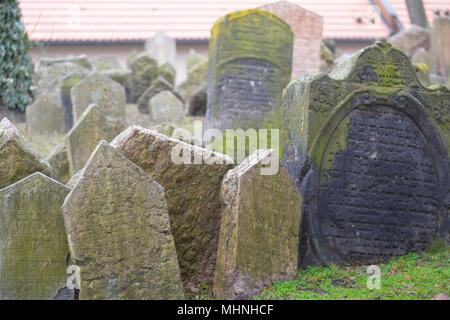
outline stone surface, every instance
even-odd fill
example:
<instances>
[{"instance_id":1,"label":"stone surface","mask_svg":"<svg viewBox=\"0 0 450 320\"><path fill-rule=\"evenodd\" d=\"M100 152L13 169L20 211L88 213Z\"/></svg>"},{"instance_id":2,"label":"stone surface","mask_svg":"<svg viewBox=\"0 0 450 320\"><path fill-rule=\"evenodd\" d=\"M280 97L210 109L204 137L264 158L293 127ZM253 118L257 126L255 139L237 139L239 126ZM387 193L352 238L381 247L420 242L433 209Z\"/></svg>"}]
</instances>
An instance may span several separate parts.
<instances>
[{"instance_id":1,"label":"stone surface","mask_svg":"<svg viewBox=\"0 0 450 320\"><path fill-rule=\"evenodd\" d=\"M195 91L194 91L190 97L189 102L188 110L188 114L192 116L204 116L206 112L207 101L207 97L206 82L204 85L200 87Z\"/></svg>"},{"instance_id":2,"label":"stone surface","mask_svg":"<svg viewBox=\"0 0 450 320\"><path fill-rule=\"evenodd\" d=\"M174 237L181 274L185 290L190 291L196 291L204 283L211 285L213 281L220 224L221 203L219 197L222 178L232 166L230 158L199 147L193 146L150 130L135 126L127 129L114 139L112 145L161 184L165 190L171 225L171 231ZM217 161L209 165L204 161L197 165L193 162L176 164L172 159L171 154L174 148L183 148L183 152L190 153L195 157L211 157Z\"/></svg>"},{"instance_id":3,"label":"stone surface","mask_svg":"<svg viewBox=\"0 0 450 320\"><path fill-rule=\"evenodd\" d=\"M302 76L319 72L320 62L320 55L323 27L323 18L315 13L293 3L286 1L279 1L261 6L259 9L269 12L279 17L290 25L292 29L294 38L293 43L292 70L291 79L295 79Z\"/></svg>"},{"instance_id":4,"label":"stone surface","mask_svg":"<svg viewBox=\"0 0 450 320\"><path fill-rule=\"evenodd\" d=\"M66 260L69 253L61 206L70 189L62 184L40 173L35 173L14 184L0 190L0 299L16 300L27 299L52 299L57 295L58 291L66 286Z\"/></svg>"},{"instance_id":5,"label":"stone surface","mask_svg":"<svg viewBox=\"0 0 450 320\"><path fill-rule=\"evenodd\" d=\"M26 107L26 127L29 135L42 134L51 134L58 133L63 134L65 131L64 110L59 102L45 95L42 95L37 98L33 104Z\"/></svg>"},{"instance_id":6,"label":"stone surface","mask_svg":"<svg viewBox=\"0 0 450 320\"><path fill-rule=\"evenodd\" d=\"M199 54L192 48L191 48L187 57L186 62L187 72L190 73L188 72L199 63L202 62L207 62L207 58Z\"/></svg>"},{"instance_id":7,"label":"stone surface","mask_svg":"<svg viewBox=\"0 0 450 320\"><path fill-rule=\"evenodd\" d=\"M430 47L431 32L427 29L416 25L412 25L400 31L394 35L389 38L389 40L393 46L402 51L407 55L410 56L420 47L427 49L431 48Z\"/></svg>"},{"instance_id":8,"label":"stone surface","mask_svg":"<svg viewBox=\"0 0 450 320\"><path fill-rule=\"evenodd\" d=\"M227 173L222 183L221 198L224 205L221 224L214 284L214 294L223 299L250 299L254 296L260 294L264 287L272 285L272 281L286 281L295 279L297 271L299 233L302 201L299 193L286 171L279 163L279 159L273 150L261 149L256 151L239 165ZM263 171L272 161L276 161L280 169L274 174L268 175Z\"/></svg>"},{"instance_id":9,"label":"stone surface","mask_svg":"<svg viewBox=\"0 0 450 320\"><path fill-rule=\"evenodd\" d=\"M212 28L212 35L209 43L210 53L208 75L208 102L206 115L203 127L204 131L213 128L221 130L240 128L244 129L253 128L281 128L281 98L282 90L289 82L291 75L293 35L291 28L288 24L276 16L264 11L253 9L234 12L219 19Z\"/></svg>"},{"instance_id":10,"label":"stone surface","mask_svg":"<svg viewBox=\"0 0 450 320\"><path fill-rule=\"evenodd\" d=\"M157 61L145 53L131 54L128 63L129 68L131 71L130 98L130 102L137 102L140 97L150 86L153 80L155 80L158 76L158 65Z\"/></svg>"},{"instance_id":11,"label":"stone surface","mask_svg":"<svg viewBox=\"0 0 450 320\"><path fill-rule=\"evenodd\" d=\"M438 74L446 80L450 79L450 35L450 17L440 17L438 18L436 17L433 22L433 25L431 51L434 59L436 63L436 70Z\"/></svg>"},{"instance_id":12,"label":"stone surface","mask_svg":"<svg viewBox=\"0 0 450 320\"><path fill-rule=\"evenodd\" d=\"M159 76L163 77L167 81L173 86L175 84L176 74L176 69L169 63L167 62L160 66L159 65L158 72Z\"/></svg>"},{"instance_id":13,"label":"stone surface","mask_svg":"<svg viewBox=\"0 0 450 320\"><path fill-rule=\"evenodd\" d=\"M125 124L122 122L106 115L104 111L94 103L86 109L72 129L69 132L66 136L65 141L68 157L71 175L83 168L90 155L101 140L111 141L118 134L125 129Z\"/></svg>"},{"instance_id":14,"label":"stone surface","mask_svg":"<svg viewBox=\"0 0 450 320\"><path fill-rule=\"evenodd\" d=\"M436 240L448 237L449 189L450 111L450 91L443 87L432 89L423 87L418 81L406 55L385 41L378 41L375 45L365 48L337 66L329 75L317 74L298 79L287 86L283 99L283 163L292 179L302 193L303 199L302 233L300 245L300 264L305 265L341 263L380 263L394 256L425 250Z\"/></svg>"},{"instance_id":15,"label":"stone surface","mask_svg":"<svg viewBox=\"0 0 450 320\"><path fill-rule=\"evenodd\" d=\"M81 55L79 56L71 56L63 58L59 57L55 58L41 58L39 61L39 68L67 62L72 63L79 65L84 68L90 70L92 69L92 66L88 59L86 55Z\"/></svg>"},{"instance_id":16,"label":"stone surface","mask_svg":"<svg viewBox=\"0 0 450 320\"><path fill-rule=\"evenodd\" d=\"M92 63L95 69L99 71L104 71L112 69L120 69L121 67L116 57L112 56L101 56L94 59L93 59Z\"/></svg>"},{"instance_id":17,"label":"stone surface","mask_svg":"<svg viewBox=\"0 0 450 320\"><path fill-rule=\"evenodd\" d=\"M132 299L136 300L149 299L183 299L183 291L174 243L170 230L170 223L163 188L147 174L103 140L96 148L63 205L63 211L71 255L74 264L80 267L80 299Z\"/></svg>"},{"instance_id":18,"label":"stone surface","mask_svg":"<svg viewBox=\"0 0 450 320\"><path fill-rule=\"evenodd\" d=\"M103 73L118 83L125 88L126 103L131 101L131 77L132 73L130 70L124 69L111 69L103 71Z\"/></svg>"},{"instance_id":19,"label":"stone surface","mask_svg":"<svg viewBox=\"0 0 450 320\"><path fill-rule=\"evenodd\" d=\"M149 108L151 117L153 121L157 123L161 123L166 121L170 121L176 124L182 124L184 117L184 108L183 103L170 91L166 90L161 92L160 92L150 99L148 103Z\"/></svg>"},{"instance_id":20,"label":"stone surface","mask_svg":"<svg viewBox=\"0 0 450 320\"><path fill-rule=\"evenodd\" d=\"M71 97L73 104L73 117L74 121L78 120L86 109L91 103L94 103L104 110L107 115L119 120L125 121L125 90L120 84L111 79L107 76L99 73L94 73L83 80L71 89Z\"/></svg>"},{"instance_id":21,"label":"stone surface","mask_svg":"<svg viewBox=\"0 0 450 320\"><path fill-rule=\"evenodd\" d=\"M175 91L173 87L167 80L160 76L155 79L152 83L150 87L148 87L145 91L140 97L137 102L139 112L146 114L150 112L148 104L149 102L154 96L163 91L171 91L181 102L183 99L179 93Z\"/></svg>"},{"instance_id":22,"label":"stone surface","mask_svg":"<svg viewBox=\"0 0 450 320\"><path fill-rule=\"evenodd\" d=\"M49 163L53 170L54 178L63 183L67 183L70 178L70 171L68 158L67 151L66 147L64 143L63 143L56 146L50 153L46 159L48 163Z\"/></svg>"},{"instance_id":23,"label":"stone surface","mask_svg":"<svg viewBox=\"0 0 450 320\"><path fill-rule=\"evenodd\" d=\"M73 126L73 105L71 95L71 89L75 86L87 76L86 74L75 72L69 74L62 78L61 83L61 102L64 113L65 132L68 132Z\"/></svg>"},{"instance_id":24,"label":"stone surface","mask_svg":"<svg viewBox=\"0 0 450 320\"><path fill-rule=\"evenodd\" d=\"M5 117L0 123L0 188L3 188L16 182L35 172L41 172L49 176L52 176L52 170L49 164L45 161L41 159L37 152L33 149L20 131Z\"/></svg>"},{"instance_id":25,"label":"stone surface","mask_svg":"<svg viewBox=\"0 0 450 320\"><path fill-rule=\"evenodd\" d=\"M153 58L157 61L159 65L161 65L167 62L175 66L176 60L176 45L175 40L169 37L162 31L158 31L154 36L146 41L145 45L145 49L148 55Z\"/></svg>"}]
</instances>

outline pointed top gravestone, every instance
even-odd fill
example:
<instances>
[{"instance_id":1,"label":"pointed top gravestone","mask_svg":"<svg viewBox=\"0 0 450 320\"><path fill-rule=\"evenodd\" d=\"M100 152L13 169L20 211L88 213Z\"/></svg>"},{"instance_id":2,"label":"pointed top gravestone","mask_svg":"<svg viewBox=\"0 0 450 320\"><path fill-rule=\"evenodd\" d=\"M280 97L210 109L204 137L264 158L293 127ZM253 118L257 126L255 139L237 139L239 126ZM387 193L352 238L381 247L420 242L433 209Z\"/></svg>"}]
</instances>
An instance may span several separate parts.
<instances>
[{"instance_id":1,"label":"pointed top gravestone","mask_svg":"<svg viewBox=\"0 0 450 320\"><path fill-rule=\"evenodd\" d=\"M163 188L145 172L103 140L95 149L63 205L64 217L73 264L80 266L80 299L183 299L183 293L178 264Z\"/></svg>"},{"instance_id":2,"label":"pointed top gravestone","mask_svg":"<svg viewBox=\"0 0 450 320\"><path fill-rule=\"evenodd\" d=\"M94 103L104 110L109 117L124 121L125 119L125 91L122 86L104 74L94 73L83 80L71 89L71 97L73 105L73 117L74 121L77 121L90 104Z\"/></svg>"},{"instance_id":3,"label":"pointed top gravestone","mask_svg":"<svg viewBox=\"0 0 450 320\"><path fill-rule=\"evenodd\" d=\"M0 189L14 183L31 174L38 171L50 176L52 175L52 170L50 166L46 161L42 160L38 154L29 144L29 143L18 129L5 117L0 123Z\"/></svg>"},{"instance_id":4,"label":"pointed top gravestone","mask_svg":"<svg viewBox=\"0 0 450 320\"><path fill-rule=\"evenodd\" d=\"M84 79L87 75L82 73L76 72L72 72L62 78L61 83L61 102L64 112L64 117L65 127L66 133L72 128L74 120L73 119L73 105L71 95L71 89Z\"/></svg>"},{"instance_id":5,"label":"pointed top gravestone","mask_svg":"<svg viewBox=\"0 0 450 320\"><path fill-rule=\"evenodd\" d=\"M448 236L449 185L450 115L450 91L442 86L432 90L421 85L407 56L383 39L374 45L361 50L339 64L329 75L321 74L304 77L290 83L285 90L283 106L283 163L292 179L302 193L304 201L303 211L306 222L300 245L300 261L303 265L341 263L380 263L394 256L426 250L435 241Z\"/></svg>"},{"instance_id":6,"label":"pointed top gravestone","mask_svg":"<svg viewBox=\"0 0 450 320\"><path fill-rule=\"evenodd\" d=\"M145 49L149 56L153 58L157 61L159 65L169 62L170 64L175 65L176 61L176 45L175 40L169 37L162 31L158 31L154 36L146 41L145 45Z\"/></svg>"},{"instance_id":7,"label":"pointed top gravestone","mask_svg":"<svg viewBox=\"0 0 450 320\"><path fill-rule=\"evenodd\" d=\"M59 289L66 287L66 260L69 253L61 206L70 189L62 184L38 172L31 175L7 187L0 190L0 299L53 299L58 293Z\"/></svg>"},{"instance_id":8,"label":"pointed top gravestone","mask_svg":"<svg viewBox=\"0 0 450 320\"><path fill-rule=\"evenodd\" d=\"M160 92L150 99L148 103L150 113L152 120L156 123L162 123L166 121L170 121L176 124L181 124L184 118L184 108L183 103L170 91L166 90Z\"/></svg>"},{"instance_id":9,"label":"pointed top gravestone","mask_svg":"<svg viewBox=\"0 0 450 320\"><path fill-rule=\"evenodd\" d=\"M56 101L52 98L45 95L42 95L37 98L35 102L26 108L26 122L27 132L29 135L42 134L52 134L56 133L63 134L65 131L64 110L59 101Z\"/></svg>"}]
</instances>

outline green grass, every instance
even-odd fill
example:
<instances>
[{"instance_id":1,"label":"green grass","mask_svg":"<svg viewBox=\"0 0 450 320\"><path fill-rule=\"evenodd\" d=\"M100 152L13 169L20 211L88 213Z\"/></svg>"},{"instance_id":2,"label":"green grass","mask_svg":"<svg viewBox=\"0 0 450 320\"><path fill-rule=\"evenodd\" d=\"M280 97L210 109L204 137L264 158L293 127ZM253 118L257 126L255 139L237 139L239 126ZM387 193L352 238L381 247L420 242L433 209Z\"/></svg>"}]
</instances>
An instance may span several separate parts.
<instances>
[{"instance_id":1,"label":"green grass","mask_svg":"<svg viewBox=\"0 0 450 320\"><path fill-rule=\"evenodd\" d=\"M366 271L368 267L340 267L336 266L326 267L312 267L299 271L296 280L279 283L275 283L263 291L256 299L285 299L289 300L306 299L325 300L348 299L372 299L393 300L398 299L403 300L430 299L440 293L450 296L450 271L449 248L443 248L432 253L412 254L396 258L385 264L378 264L381 270L380 289L367 289L367 281L370 275Z\"/></svg>"}]
</instances>

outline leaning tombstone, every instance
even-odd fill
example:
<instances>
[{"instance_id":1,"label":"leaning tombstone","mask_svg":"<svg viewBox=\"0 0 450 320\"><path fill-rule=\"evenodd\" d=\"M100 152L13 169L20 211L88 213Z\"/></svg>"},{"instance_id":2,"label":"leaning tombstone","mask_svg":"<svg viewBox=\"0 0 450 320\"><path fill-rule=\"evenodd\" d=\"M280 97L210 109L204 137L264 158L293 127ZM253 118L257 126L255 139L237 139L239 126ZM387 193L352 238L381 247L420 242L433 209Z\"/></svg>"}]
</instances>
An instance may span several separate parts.
<instances>
[{"instance_id":1,"label":"leaning tombstone","mask_svg":"<svg viewBox=\"0 0 450 320\"><path fill-rule=\"evenodd\" d=\"M41 172L49 176L52 176L52 170L50 166L45 160L41 159L37 152L31 147L29 143L20 131L5 117L0 123L0 188L3 188L18 181L27 176L35 172Z\"/></svg>"},{"instance_id":2,"label":"leaning tombstone","mask_svg":"<svg viewBox=\"0 0 450 320\"><path fill-rule=\"evenodd\" d=\"M88 75L80 73L74 72L69 74L61 79L61 102L64 113L65 132L68 132L72 128L73 124L73 106L71 96L71 89L75 86Z\"/></svg>"},{"instance_id":3,"label":"leaning tombstone","mask_svg":"<svg viewBox=\"0 0 450 320\"><path fill-rule=\"evenodd\" d=\"M364 264L382 263L394 256L426 250L435 240L443 238L448 234L449 191L450 107L450 91L443 87L425 88L417 79L413 68L405 54L383 40L357 52L347 60L340 63L329 75L321 74L301 78L289 84L285 90L283 100L283 163L292 179L303 195L302 227L304 232L301 237L299 260L302 265L359 263Z\"/></svg>"},{"instance_id":4,"label":"leaning tombstone","mask_svg":"<svg viewBox=\"0 0 450 320\"><path fill-rule=\"evenodd\" d=\"M54 100L53 98L45 95L42 95L37 98L35 102L26 108L26 126L28 135L53 134L58 133L63 134L65 131L64 110L59 102Z\"/></svg>"},{"instance_id":5,"label":"leaning tombstone","mask_svg":"<svg viewBox=\"0 0 450 320\"><path fill-rule=\"evenodd\" d=\"M128 128L113 140L112 145L161 184L165 190L170 219L171 229L176 246L181 275L185 290L189 292L196 292L202 284L212 285L216 261L217 243L219 234L221 205L219 195L222 178L233 165L231 159L227 156L194 146L141 127L134 126Z\"/></svg>"},{"instance_id":6,"label":"leaning tombstone","mask_svg":"<svg viewBox=\"0 0 450 320\"><path fill-rule=\"evenodd\" d=\"M145 172L103 140L95 149L62 206L72 261L80 268L79 297L84 300L102 300L183 299L183 291L174 243L170 228L170 223L163 188Z\"/></svg>"},{"instance_id":7,"label":"leaning tombstone","mask_svg":"<svg viewBox=\"0 0 450 320\"><path fill-rule=\"evenodd\" d=\"M166 90L157 94L148 102L150 113L152 120L156 123L162 123L168 121L172 122L176 124L182 124L184 117L184 109L183 102L178 99L171 91Z\"/></svg>"},{"instance_id":8,"label":"leaning tombstone","mask_svg":"<svg viewBox=\"0 0 450 320\"><path fill-rule=\"evenodd\" d=\"M205 131L211 128L222 130L242 128L243 129L275 128L279 129L281 125L281 96L283 88L288 84L291 76L293 34L289 25L276 16L264 11L253 9L234 12L219 19L212 27L210 45L210 56L208 70L208 96L206 116L203 127Z\"/></svg>"},{"instance_id":9,"label":"leaning tombstone","mask_svg":"<svg viewBox=\"0 0 450 320\"><path fill-rule=\"evenodd\" d=\"M46 159L52 168L54 174L54 178L58 181L65 183L70 179L70 175L69 164L66 146L63 142L54 148L50 153Z\"/></svg>"},{"instance_id":10,"label":"leaning tombstone","mask_svg":"<svg viewBox=\"0 0 450 320\"><path fill-rule=\"evenodd\" d=\"M323 18L315 13L293 3L286 1L280 1L261 6L258 9L269 12L279 17L288 23L292 29L293 33L293 46L292 69L291 79L295 79L302 76L319 72L319 68L321 63L321 46L323 26Z\"/></svg>"},{"instance_id":11,"label":"leaning tombstone","mask_svg":"<svg viewBox=\"0 0 450 320\"><path fill-rule=\"evenodd\" d=\"M297 269L299 234L302 201L299 192L284 168L280 164L278 156L274 150L261 149L256 151L236 167L227 173L222 183L221 198L224 205L221 224L214 284L214 294L223 299L249 299L256 295L260 294L264 287L271 285L273 281L286 281L295 279Z\"/></svg>"},{"instance_id":12,"label":"leaning tombstone","mask_svg":"<svg viewBox=\"0 0 450 320\"><path fill-rule=\"evenodd\" d=\"M158 31L154 36L146 41L145 45L145 49L148 55L153 58L157 61L159 65L161 65L167 62L175 66L176 58L176 45L175 40L169 37L162 31Z\"/></svg>"},{"instance_id":13,"label":"leaning tombstone","mask_svg":"<svg viewBox=\"0 0 450 320\"><path fill-rule=\"evenodd\" d=\"M105 140L110 141L122 131L125 129L125 124L117 119L107 116L103 109L101 109L97 104L91 104L84 112L74 126L66 136L65 141L68 156L70 171L71 175L83 168L90 155L100 141Z\"/></svg>"},{"instance_id":14,"label":"leaning tombstone","mask_svg":"<svg viewBox=\"0 0 450 320\"><path fill-rule=\"evenodd\" d=\"M11 185L0 190L0 299L16 300L45 299L54 299L66 286L66 260L69 253L61 206L70 189L62 184L40 173L37 172Z\"/></svg>"},{"instance_id":15,"label":"leaning tombstone","mask_svg":"<svg viewBox=\"0 0 450 320\"><path fill-rule=\"evenodd\" d=\"M94 73L83 80L71 89L71 97L73 105L73 117L74 121L77 121L90 104L94 103L104 110L108 116L125 122L125 89L119 84L105 75L98 73Z\"/></svg>"},{"instance_id":16,"label":"leaning tombstone","mask_svg":"<svg viewBox=\"0 0 450 320\"><path fill-rule=\"evenodd\" d=\"M150 112L149 108L148 103L154 96L163 91L167 90L172 92L179 100L183 101L183 99L179 93L175 91L173 87L167 80L160 76L158 76L152 83L139 98L137 102L139 112L146 114Z\"/></svg>"},{"instance_id":17,"label":"leaning tombstone","mask_svg":"<svg viewBox=\"0 0 450 320\"><path fill-rule=\"evenodd\" d=\"M126 102L130 102L131 100L131 77L132 73L130 70L120 69L111 69L103 71L103 73L124 87L125 90Z\"/></svg>"}]
</instances>

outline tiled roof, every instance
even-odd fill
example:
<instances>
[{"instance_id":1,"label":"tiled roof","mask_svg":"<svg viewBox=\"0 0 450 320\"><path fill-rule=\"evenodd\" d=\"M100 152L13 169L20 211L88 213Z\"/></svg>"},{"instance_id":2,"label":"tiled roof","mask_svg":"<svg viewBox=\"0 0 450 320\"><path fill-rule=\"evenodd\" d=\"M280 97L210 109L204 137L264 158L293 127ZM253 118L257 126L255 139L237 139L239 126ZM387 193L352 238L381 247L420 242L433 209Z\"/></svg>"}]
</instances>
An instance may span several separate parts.
<instances>
[{"instance_id":1,"label":"tiled roof","mask_svg":"<svg viewBox=\"0 0 450 320\"><path fill-rule=\"evenodd\" d=\"M25 26L31 40L64 42L79 41L123 41L146 40L159 30L163 30L170 36L179 40L205 40L209 38L211 27L218 18L230 12L242 9L255 8L274 1L252 0L223 0L90 0L19 0ZM378 18L374 25L367 24L367 17L370 12L369 1L365 0L293 0L289 2L295 3L322 16L324 20L324 38L345 39L371 39L388 35L388 28ZM404 0L389 0L403 26L409 26L409 18ZM450 9L449 0L424 1L426 10L431 24L433 16L432 9ZM357 22L358 16L362 22Z\"/></svg>"}]
</instances>

